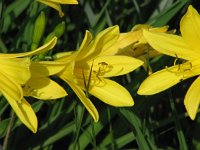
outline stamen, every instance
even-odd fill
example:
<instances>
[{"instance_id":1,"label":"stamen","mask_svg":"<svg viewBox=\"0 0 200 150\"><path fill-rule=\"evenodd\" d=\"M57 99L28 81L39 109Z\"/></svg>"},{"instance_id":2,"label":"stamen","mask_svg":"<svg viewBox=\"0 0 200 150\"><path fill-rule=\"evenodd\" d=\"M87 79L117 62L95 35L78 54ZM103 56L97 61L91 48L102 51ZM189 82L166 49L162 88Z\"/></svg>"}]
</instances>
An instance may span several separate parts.
<instances>
[{"instance_id":1,"label":"stamen","mask_svg":"<svg viewBox=\"0 0 200 150\"><path fill-rule=\"evenodd\" d=\"M190 71L191 71L192 67L192 63L190 62L185 62L187 63L179 64L178 63L178 67L177 71L173 71L168 68L167 66L165 67L167 71L168 71L177 75L178 76L182 75L183 77L181 78L185 79L186 77L186 73Z\"/></svg>"}]
</instances>

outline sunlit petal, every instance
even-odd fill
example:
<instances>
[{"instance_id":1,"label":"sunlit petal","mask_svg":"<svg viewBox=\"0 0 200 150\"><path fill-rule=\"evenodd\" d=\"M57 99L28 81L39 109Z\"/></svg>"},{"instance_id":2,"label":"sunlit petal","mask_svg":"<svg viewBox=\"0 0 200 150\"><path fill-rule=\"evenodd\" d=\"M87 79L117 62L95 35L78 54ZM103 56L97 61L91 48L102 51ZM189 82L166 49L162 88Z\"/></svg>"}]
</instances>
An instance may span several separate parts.
<instances>
[{"instance_id":1,"label":"sunlit petal","mask_svg":"<svg viewBox=\"0 0 200 150\"><path fill-rule=\"evenodd\" d=\"M196 116L199 106L200 102L200 77L198 77L192 84L187 92L184 100L184 104L188 113L188 114L192 120L194 120Z\"/></svg>"},{"instance_id":2,"label":"sunlit petal","mask_svg":"<svg viewBox=\"0 0 200 150\"><path fill-rule=\"evenodd\" d=\"M93 118L96 123L99 119L99 115L97 110L93 104L90 100L91 99L87 98L85 94L81 88L77 85L76 84L73 80L74 80L73 77L67 76L64 74L62 74L61 79L63 79L73 90L81 101L88 111Z\"/></svg>"},{"instance_id":3,"label":"sunlit petal","mask_svg":"<svg viewBox=\"0 0 200 150\"><path fill-rule=\"evenodd\" d=\"M50 76L56 74L62 70L66 67L66 63L64 62L48 61L39 61L37 62L32 62L30 68L32 78L33 77L39 77Z\"/></svg>"},{"instance_id":4,"label":"sunlit petal","mask_svg":"<svg viewBox=\"0 0 200 150\"><path fill-rule=\"evenodd\" d=\"M76 60L80 60L87 56L88 54L86 53L89 53L88 49L90 48L87 48L91 45L92 45L93 36L92 35L89 31L86 31L85 34L84 38L79 49L77 53Z\"/></svg>"},{"instance_id":5,"label":"sunlit petal","mask_svg":"<svg viewBox=\"0 0 200 150\"><path fill-rule=\"evenodd\" d=\"M20 119L22 123L26 125L33 133L36 133L37 131L38 123L37 118L34 111L29 103L23 98L22 97L21 103L18 103L15 99L9 98L7 98L8 101L17 115L19 119Z\"/></svg>"},{"instance_id":6,"label":"sunlit petal","mask_svg":"<svg viewBox=\"0 0 200 150\"><path fill-rule=\"evenodd\" d=\"M188 45L190 45L190 47L199 53L200 52L199 48L200 38L200 16L196 10L190 5L188 8L187 12L186 13L181 20L180 25L181 35L182 33L183 38Z\"/></svg>"},{"instance_id":7,"label":"sunlit petal","mask_svg":"<svg viewBox=\"0 0 200 150\"><path fill-rule=\"evenodd\" d=\"M0 83L1 81L0 87L0 91L8 100L7 95L10 98L17 100L15 101L19 101L21 100L23 96L23 92L21 86L16 82L10 78L9 78L3 74L1 72L0 74L0 81L1 79Z\"/></svg>"},{"instance_id":8,"label":"sunlit petal","mask_svg":"<svg viewBox=\"0 0 200 150\"><path fill-rule=\"evenodd\" d=\"M159 72L154 73L145 79L140 86L137 93L140 95L152 95L158 93L167 89L175 85L180 82L183 78L183 74L179 74L178 72L179 66L175 66L173 67L172 67L158 71Z\"/></svg>"},{"instance_id":9,"label":"sunlit petal","mask_svg":"<svg viewBox=\"0 0 200 150\"><path fill-rule=\"evenodd\" d=\"M90 85L91 87L89 91L90 94L96 97L102 101L110 105L115 106L133 106L134 104L134 102L130 94L124 87L113 81L108 79L103 79L102 84L98 86L99 85L92 84Z\"/></svg>"},{"instance_id":10,"label":"sunlit petal","mask_svg":"<svg viewBox=\"0 0 200 150\"><path fill-rule=\"evenodd\" d=\"M120 54L124 54L127 50L128 48L128 51L133 51L132 46L132 44L136 43L142 36L142 31L133 31L135 32L120 33L120 35L116 43L115 44L111 44L113 45L107 49L107 52L105 49L104 54L109 55Z\"/></svg>"},{"instance_id":11,"label":"sunlit petal","mask_svg":"<svg viewBox=\"0 0 200 150\"><path fill-rule=\"evenodd\" d=\"M46 0L36 0L46 5L48 5L48 6L53 8L59 12L59 16L62 17L64 16L64 13L62 11L61 5L58 3L53 2L49 0L48 1Z\"/></svg>"},{"instance_id":12,"label":"sunlit petal","mask_svg":"<svg viewBox=\"0 0 200 150\"><path fill-rule=\"evenodd\" d=\"M78 57L77 55L77 60L84 61L88 61L92 59L98 55L104 55L109 48L110 47L116 42L119 36L119 27L117 26L113 26L106 29L99 33L98 34L95 39L91 41L91 42L87 47L86 49L78 49L84 52L79 52Z\"/></svg>"},{"instance_id":13,"label":"sunlit petal","mask_svg":"<svg viewBox=\"0 0 200 150\"><path fill-rule=\"evenodd\" d=\"M20 84L22 84L26 83L29 79L31 75L30 74L29 65L30 67L30 59L28 58L13 58L11 59L0 59L0 72L7 76L7 77L11 78L15 81Z\"/></svg>"},{"instance_id":14,"label":"sunlit petal","mask_svg":"<svg viewBox=\"0 0 200 150\"><path fill-rule=\"evenodd\" d=\"M65 4L78 4L78 1L76 0L44 0L47 1L56 3Z\"/></svg>"},{"instance_id":15,"label":"sunlit petal","mask_svg":"<svg viewBox=\"0 0 200 150\"><path fill-rule=\"evenodd\" d=\"M24 57L31 56L39 54L47 51L53 48L55 45L57 41L57 37L53 37L52 40L51 40L47 43L44 45L33 51L26 52L22 53L10 54L2 54L1 52L0 57L1 58L9 58Z\"/></svg>"},{"instance_id":16,"label":"sunlit petal","mask_svg":"<svg viewBox=\"0 0 200 150\"><path fill-rule=\"evenodd\" d=\"M121 75L126 74L134 70L139 67L143 64L143 61L130 57L126 56L100 56L95 59L87 64L88 65L81 66L83 64L79 64L80 66L75 66L78 67L74 70L76 75L81 77L82 75L82 71L84 68L84 73L87 75L89 75L92 68L92 72L97 74L97 76L106 77L118 76Z\"/></svg>"},{"instance_id":17,"label":"sunlit petal","mask_svg":"<svg viewBox=\"0 0 200 150\"><path fill-rule=\"evenodd\" d=\"M190 60L195 59L200 57L200 53L197 53L193 50L187 45L182 37L175 35L168 34L164 33L154 33L144 30L143 33L145 37L148 42L153 48L161 53L174 57L182 58L183 59Z\"/></svg>"},{"instance_id":18,"label":"sunlit petal","mask_svg":"<svg viewBox=\"0 0 200 150\"><path fill-rule=\"evenodd\" d=\"M44 78L40 77L41 78L32 78L23 86L24 96L30 96L35 97L35 98L44 100L55 99L61 98L67 96L67 94L65 90L58 84L52 80L48 78L42 77Z\"/></svg>"},{"instance_id":19,"label":"sunlit petal","mask_svg":"<svg viewBox=\"0 0 200 150\"><path fill-rule=\"evenodd\" d=\"M34 112L31 107L26 101L23 97L23 93L21 87L16 83L10 79L7 78L7 77L0 73L0 77L1 81L0 88L1 93L3 94L13 109L19 118L31 131L35 133L37 130L37 119Z\"/></svg>"}]
</instances>

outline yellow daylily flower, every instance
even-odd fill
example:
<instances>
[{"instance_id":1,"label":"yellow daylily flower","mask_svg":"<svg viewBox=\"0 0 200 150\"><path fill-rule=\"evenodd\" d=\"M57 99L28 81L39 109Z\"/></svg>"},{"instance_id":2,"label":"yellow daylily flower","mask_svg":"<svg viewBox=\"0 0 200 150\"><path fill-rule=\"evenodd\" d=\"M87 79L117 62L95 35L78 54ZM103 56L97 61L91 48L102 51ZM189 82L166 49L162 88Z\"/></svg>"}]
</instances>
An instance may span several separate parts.
<instances>
[{"instance_id":1,"label":"yellow daylily flower","mask_svg":"<svg viewBox=\"0 0 200 150\"><path fill-rule=\"evenodd\" d=\"M151 69L149 67L148 60L151 58L161 55L162 54L152 48L148 43L143 35L143 29L147 29L153 32L160 33L169 32L168 30L168 26L159 27L155 28L149 25L143 24L138 24L133 27L131 31L124 33L120 33L119 38L118 38L116 43L111 46L107 51L105 49L104 53L111 54L120 55L124 55L136 58L141 60L144 62L143 66L145 70Z\"/></svg>"},{"instance_id":2,"label":"yellow daylily flower","mask_svg":"<svg viewBox=\"0 0 200 150\"><path fill-rule=\"evenodd\" d=\"M143 64L143 62L137 59L127 56L113 55L113 53L109 53L109 47L116 43L119 36L118 26L114 26L107 29L101 32L93 40L92 34L87 30L83 41L78 51L67 53L57 55L57 61L62 62L69 61L67 60L71 59L71 61L62 72L57 75L68 84L74 91L81 101L93 118L96 123L99 119L99 115L98 112L93 104L88 97L88 93L96 97L105 103L114 106L118 107L125 106L133 106L134 102L130 94L124 87L113 81L107 78L125 74L130 72L137 68ZM107 51L108 53L104 52Z\"/></svg>"},{"instance_id":3,"label":"yellow daylily flower","mask_svg":"<svg viewBox=\"0 0 200 150\"><path fill-rule=\"evenodd\" d=\"M31 106L23 97L23 91L22 86L28 82L31 77L30 67L31 63L30 58L26 56L31 56L48 50L54 47L55 43L56 45L57 38L53 38L51 41L39 48L34 51L22 53L12 54L0 54L0 78L1 82L0 87L0 91L2 94L7 100L17 115L18 117L22 122L24 124L33 132L35 133L37 130L37 118Z\"/></svg>"},{"instance_id":4,"label":"yellow daylily flower","mask_svg":"<svg viewBox=\"0 0 200 150\"><path fill-rule=\"evenodd\" d=\"M36 0L51 7L55 9L59 12L60 17L63 17L64 16L64 12L63 14L61 6L60 4L78 4L78 1L76 0Z\"/></svg>"},{"instance_id":5,"label":"yellow daylily flower","mask_svg":"<svg viewBox=\"0 0 200 150\"><path fill-rule=\"evenodd\" d=\"M200 38L200 16L196 10L191 6L189 6L187 11L181 20L180 25L180 29L182 36L166 34L167 33L154 33L144 30L143 33L146 39L152 47L161 53L174 57L183 59L187 62L180 64L176 65L172 67L167 68L157 72L151 75L146 79L144 81L141 85L138 91L138 94L143 95L148 95L155 94L164 90L186 79L200 74L200 52L199 48ZM198 91L200 87L199 80L199 76L193 83L190 87L185 97L184 102L186 109L191 119L194 120L196 116L200 101L200 94Z\"/></svg>"}]
</instances>

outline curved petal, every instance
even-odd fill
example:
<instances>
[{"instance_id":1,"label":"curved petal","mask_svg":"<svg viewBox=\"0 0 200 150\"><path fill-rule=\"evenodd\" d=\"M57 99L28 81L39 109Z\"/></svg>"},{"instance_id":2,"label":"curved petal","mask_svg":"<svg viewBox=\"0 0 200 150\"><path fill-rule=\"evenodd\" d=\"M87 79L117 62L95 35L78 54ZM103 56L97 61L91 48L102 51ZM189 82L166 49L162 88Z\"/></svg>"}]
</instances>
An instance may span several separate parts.
<instances>
[{"instance_id":1,"label":"curved petal","mask_svg":"<svg viewBox=\"0 0 200 150\"><path fill-rule=\"evenodd\" d=\"M153 33L146 30L143 31L144 36L148 42L153 48L161 53L174 57L176 57L188 60L196 59L200 57L200 53L198 53L193 50L187 45L182 37L175 35L168 34L164 33Z\"/></svg>"},{"instance_id":2,"label":"curved petal","mask_svg":"<svg viewBox=\"0 0 200 150\"><path fill-rule=\"evenodd\" d=\"M181 20L180 25L181 35L182 33L183 38L187 44L198 53L200 52L199 48L200 38L200 16L196 10L190 5L188 8L187 12L186 13Z\"/></svg>"},{"instance_id":3,"label":"curved petal","mask_svg":"<svg viewBox=\"0 0 200 150\"><path fill-rule=\"evenodd\" d=\"M0 73L1 84L0 85L0 90L7 100L19 118L32 132L36 133L37 129L37 119L34 112L31 107L26 101L23 97L23 93L21 88L18 84L11 80L7 78L7 77Z\"/></svg>"},{"instance_id":4,"label":"curved petal","mask_svg":"<svg viewBox=\"0 0 200 150\"><path fill-rule=\"evenodd\" d=\"M114 44L115 44L119 36L119 27L117 26L113 26L106 29L99 33L98 34L95 38L95 39L91 41L85 49L79 49L79 53L77 57L77 60L79 60L83 62L88 61L99 55L104 55L108 54L105 52Z\"/></svg>"},{"instance_id":5,"label":"curved petal","mask_svg":"<svg viewBox=\"0 0 200 150\"><path fill-rule=\"evenodd\" d=\"M44 0L47 1L56 3L65 4L78 4L78 1L76 0Z\"/></svg>"},{"instance_id":6,"label":"curved petal","mask_svg":"<svg viewBox=\"0 0 200 150\"><path fill-rule=\"evenodd\" d=\"M104 84L103 84L100 86L93 84L90 85L89 93L96 97L105 103L109 104L110 105L118 107L125 106L133 106L134 104L134 102L131 95L130 94L124 87L113 81L108 79L103 79Z\"/></svg>"},{"instance_id":7,"label":"curved petal","mask_svg":"<svg viewBox=\"0 0 200 150\"><path fill-rule=\"evenodd\" d=\"M184 104L190 118L193 120L195 119L199 106L200 102L200 77L198 77L192 84L187 92L184 100Z\"/></svg>"},{"instance_id":8,"label":"curved petal","mask_svg":"<svg viewBox=\"0 0 200 150\"><path fill-rule=\"evenodd\" d=\"M89 53L88 48L91 44L93 39L93 37L91 33L89 33L91 32L86 30L84 38L79 49L77 53L76 60L80 60L84 58L87 53Z\"/></svg>"},{"instance_id":9,"label":"curved petal","mask_svg":"<svg viewBox=\"0 0 200 150\"><path fill-rule=\"evenodd\" d=\"M0 72L7 76L7 77L11 78L15 81L20 84L22 84L26 83L29 79L31 75L30 72L29 68L30 64L30 59L28 58L13 58L11 59L0 59Z\"/></svg>"},{"instance_id":10,"label":"curved petal","mask_svg":"<svg viewBox=\"0 0 200 150\"><path fill-rule=\"evenodd\" d=\"M77 51L69 51L67 52L61 52L57 53L54 55L53 56L54 60L57 61L73 60L74 60L77 54Z\"/></svg>"},{"instance_id":11,"label":"curved petal","mask_svg":"<svg viewBox=\"0 0 200 150\"><path fill-rule=\"evenodd\" d=\"M127 52L128 51L133 51L132 46L135 43L139 41L142 36L142 30L138 30L140 31L136 31L124 33L120 33L120 35L116 43L114 44L105 51L106 56L107 55L122 54L123 54Z\"/></svg>"},{"instance_id":12,"label":"curved petal","mask_svg":"<svg viewBox=\"0 0 200 150\"><path fill-rule=\"evenodd\" d=\"M14 79L9 78L3 74L1 72L0 75L0 91L7 99L9 98L17 100L15 101L19 101L21 100L23 96L23 92L21 87L18 83L13 80Z\"/></svg>"},{"instance_id":13,"label":"curved petal","mask_svg":"<svg viewBox=\"0 0 200 150\"><path fill-rule=\"evenodd\" d=\"M53 8L59 12L59 16L62 17L64 16L64 13L62 11L61 5L58 3L50 1L44 0L36 0L48 6Z\"/></svg>"},{"instance_id":14,"label":"curved petal","mask_svg":"<svg viewBox=\"0 0 200 150\"><path fill-rule=\"evenodd\" d=\"M179 74L178 69L179 71L179 66L175 66L165 69L159 71L154 73L145 79L140 86L137 92L140 95L152 95L158 93L167 89L175 85L181 81L182 81L183 77L183 74Z\"/></svg>"},{"instance_id":15,"label":"curved petal","mask_svg":"<svg viewBox=\"0 0 200 150\"><path fill-rule=\"evenodd\" d=\"M64 62L50 61L40 61L36 62L32 62L30 68L31 73L31 77L39 77L50 76L58 73L63 70L66 66L66 63L68 62Z\"/></svg>"},{"instance_id":16,"label":"curved petal","mask_svg":"<svg viewBox=\"0 0 200 150\"><path fill-rule=\"evenodd\" d=\"M52 49L55 45L57 41L57 37L53 37L52 40L49 41L49 42L33 51L26 52L22 53L8 54L2 54L1 52L0 57L1 58L9 58L24 57L31 56L39 54L47 51Z\"/></svg>"},{"instance_id":17,"label":"curved petal","mask_svg":"<svg viewBox=\"0 0 200 150\"><path fill-rule=\"evenodd\" d=\"M114 55L116 56L103 56L97 57L94 61L90 61L87 65L83 65L83 63L78 64L78 65L76 64L74 72L78 78L79 77L82 78L82 70L84 70L84 74L87 75L89 75L92 69L92 73L94 73L98 75L96 76L103 77L110 77L117 76L129 73L130 72L141 66L143 63L143 61L136 59L132 57L124 56L118 56Z\"/></svg>"},{"instance_id":18,"label":"curved petal","mask_svg":"<svg viewBox=\"0 0 200 150\"><path fill-rule=\"evenodd\" d=\"M17 99L7 98L8 101L22 123L26 125L33 133L36 133L37 132L38 122L37 118L34 111L29 103L23 98L22 99L20 103L15 100Z\"/></svg>"},{"instance_id":19,"label":"curved petal","mask_svg":"<svg viewBox=\"0 0 200 150\"><path fill-rule=\"evenodd\" d=\"M52 80L48 78L42 77L44 78L31 78L23 87L24 95L26 96L30 96L35 97L35 98L44 100L55 99L61 98L67 96L67 94L65 90L58 84Z\"/></svg>"},{"instance_id":20,"label":"curved petal","mask_svg":"<svg viewBox=\"0 0 200 150\"><path fill-rule=\"evenodd\" d=\"M90 114L93 118L96 123L99 119L99 115L97 110L93 104L90 100L91 99L87 98L85 94L81 88L77 85L76 84L73 80L74 80L73 77L66 76L65 74L62 74L62 76L60 76L62 80L64 80L72 89L76 94L80 100L86 108Z\"/></svg>"}]
</instances>

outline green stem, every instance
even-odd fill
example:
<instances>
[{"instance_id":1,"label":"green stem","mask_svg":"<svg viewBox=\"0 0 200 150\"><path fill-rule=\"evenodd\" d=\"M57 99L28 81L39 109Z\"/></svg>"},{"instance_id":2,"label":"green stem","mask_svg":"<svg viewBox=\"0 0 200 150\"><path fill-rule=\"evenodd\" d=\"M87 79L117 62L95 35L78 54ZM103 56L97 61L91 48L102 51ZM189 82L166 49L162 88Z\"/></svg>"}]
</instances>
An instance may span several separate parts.
<instances>
[{"instance_id":1,"label":"green stem","mask_svg":"<svg viewBox=\"0 0 200 150\"><path fill-rule=\"evenodd\" d=\"M115 142L113 138L113 131L111 119L111 116L109 107L107 107L108 118L109 122L109 130L112 143L111 144L111 150L115 150L116 149L115 146Z\"/></svg>"},{"instance_id":2,"label":"green stem","mask_svg":"<svg viewBox=\"0 0 200 150\"><path fill-rule=\"evenodd\" d=\"M170 104L172 111L173 116L175 125L176 126L177 134L180 146L180 149L184 150L188 150L186 142L185 137L182 130L178 117L174 102L173 95L172 97L172 93L169 89L168 93L170 102Z\"/></svg>"},{"instance_id":3,"label":"green stem","mask_svg":"<svg viewBox=\"0 0 200 150\"><path fill-rule=\"evenodd\" d=\"M78 142L78 138L80 133L80 129L81 127L84 114L85 108L83 105L82 107L80 119L76 119L76 122L80 122L79 123L77 127L77 130L75 140L74 148L73 149L75 150L76 148L76 146ZM80 149L79 145L78 148L79 149ZM77 116L76 118L78 118Z\"/></svg>"},{"instance_id":4,"label":"green stem","mask_svg":"<svg viewBox=\"0 0 200 150\"><path fill-rule=\"evenodd\" d=\"M93 119L94 118L90 117L91 118L92 132L92 136L93 142L94 150L97 150L97 146L95 136L95 132Z\"/></svg>"},{"instance_id":5,"label":"green stem","mask_svg":"<svg viewBox=\"0 0 200 150\"><path fill-rule=\"evenodd\" d=\"M7 150L9 138L11 133L12 127L14 122L15 114L13 110L11 112L11 117L8 127L7 131L3 144L3 150Z\"/></svg>"}]
</instances>

